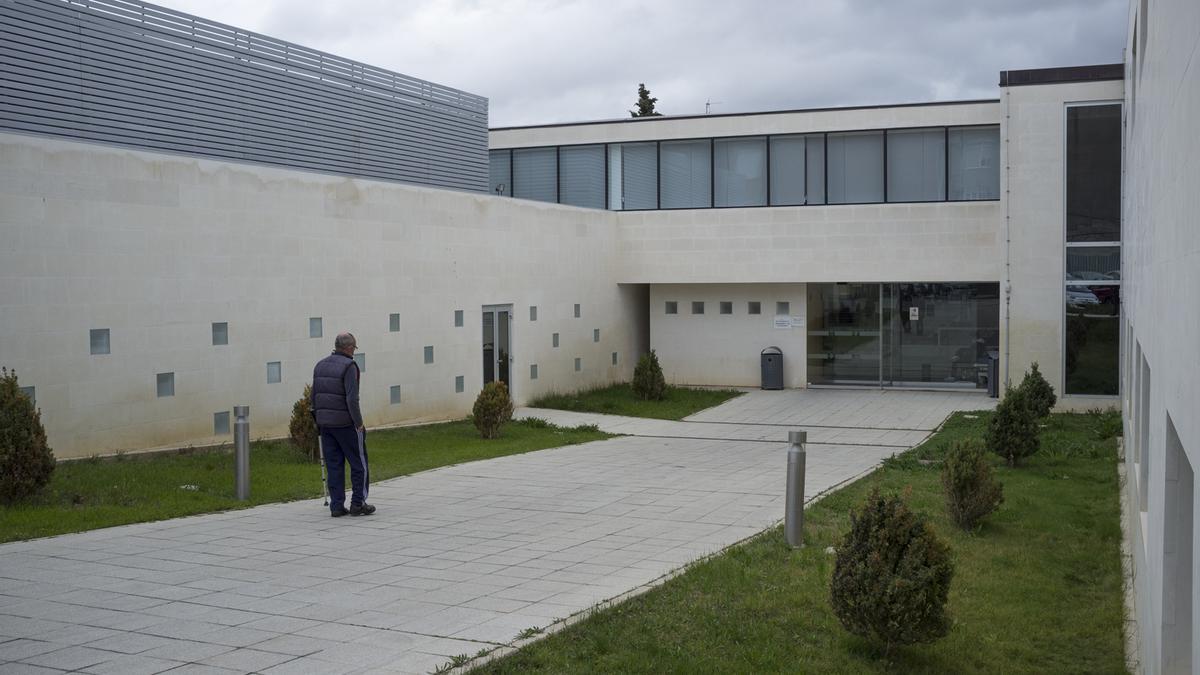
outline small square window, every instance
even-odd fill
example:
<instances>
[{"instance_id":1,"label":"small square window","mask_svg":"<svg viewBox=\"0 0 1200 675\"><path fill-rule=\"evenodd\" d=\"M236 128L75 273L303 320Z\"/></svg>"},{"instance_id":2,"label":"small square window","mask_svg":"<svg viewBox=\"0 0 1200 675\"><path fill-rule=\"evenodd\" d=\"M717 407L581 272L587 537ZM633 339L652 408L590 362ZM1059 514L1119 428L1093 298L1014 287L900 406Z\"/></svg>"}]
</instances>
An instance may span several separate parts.
<instances>
[{"instance_id":1,"label":"small square window","mask_svg":"<svg viewBox=\"0 0 1200 675\"><path fill-rule=\"evenodd\" d=\"M691 304L691 308L692 314L697 315L703 315L705 312L705 303L702 301L693 301Z\"/></svg>"},{"instance_id":2,"label":"small square window","mask_svg":"<svg viewBox=\"0 0 1200 675\"><path fill-rule=\"evenodd\" d=\"M537 306L529 306L529 319L531 322L537 320Z\"/></svg>"},{"instance_id":3,"label":"small square window","mask_svg":"<svg viewBox=\"0 0 1200 675\"><path fill-rule=\"evenodd\" d=\"M454 327L464 327L464 314L463 310L455 310L454 315Z\"/></svg>"},{"instance_id":4,"label":"small square window","mask_svg":"<svg viewBox=\"0 0 1200 675\"><path fill-rule=\"evenodd\" d=\"M574 368L575 372L581 372L582 366L582 359L577 356L574 360Z\"/></svg>"},{"instance_id":5,"label":"small square window","mask_svg":"<svg viewBox=\"0 0 1200 675\"><path fill-rule=\"evenodd\" d=\"M401 403L401 385L392 385L390 388L390 403L394 405Z\"/></svg>"},{"instance_id":6,"label":"small square window","mask_svg":"<svg viewBox=\"0 0 1200 675\"><path fill-rule=\"evenodd\" d=\"M230 412L227 411L214 413L213 418L213 433L218 436L230 434Z\"/></svg>"},{"instance_id":7,"label":"small square window","mask_svg":"<svg viewBox=\"0 0 1200 675\"><path fill-rule=\"evenodd\" d=\"M731 315L733 310L733 303L729 301L721 301L719 307L720 314L725 315Z\"/></svg>"},{"instance_id":8,"label":"small square window","mask_svg":"<svg viewBox=\"0 0 1200 675\"><path fill-rule=\"evenodd\" d=\"M365 372L366 368L366 361L365 352L359 352L354 354L353 359L357 365L360 373Z\"/></svg>"},{"instance_id":9,"label":"small square window","mask_svg":"<svg viewBox=\"0 0 1200 675\"><path fill-rule=\"evenodd\" d=\"M21 392L30 399L31 403L36 407L36 388L33 386L27 386L25 387L21 387L19 388Z\"/></svg>"},{"instance_id":10,"label":"small square window","mask_svg":"<svg viewBox=\"0 0 1200 675\"><path fill-rule=\"evenodd\" d=\"M593 341L595 342L599 342L600 340L600 330L601 329L597 328L593 330Z\"/></svg>"},{"instance_id":11,"label":"small square window","mask_svg":"<svg viewBox=\"0 0 1200 675\"><path fill-rule=\"evenodd\" d=\"M559 333L552 333L552 348L559 348Z\"/></svg>"},{"instance_id":12,"label":"small square window","mask_svg":"<svg viewBox=\"0 0 1200 675\"><path fill-rule=\"evenodd\" d=\"M97 355L110 354L110 329L90 329L90 354Z\"/></svg>"},{"instance_id":13,"label":"small square window","mask_svg":"<svg viewBox=\"0 0 1200 675\"><path fill-rule=\"evenodd\" d=\"M611 356L612 364L613 366L618 365L618 353L616 352L612 352Z\"/></svg>"},{"instance_id":14,"label":"small square window","mask_svg":"<svg viewBox=\"0 0 1200 675\"><path fill-rule=\"evenodd\" d=\"M269 384L281 382L281 362L276 361L267 363L267 383Z\"/></svg>"},{"instance_id":15,"label":"small square window","mask_svg":"<svg viewBox=\"0 0 1200 675\"><path fill-rule=\"evenodd\" d=\"M678 305L677 301L665 301L665 314L673 315L678 313Z\"/></svg>"},{"instance_id":16,"label":"small square window","mask_svg":"<svg viewBox=\"0 0 1200 675\"><path fill-rule=\"evenodd\" d=\"M389 316L389 332L400 332L400 313L391 313Z\"/></svg>"},{"instance_id":17,"label":"small square window","mask_svg":"<svg viewBox=\"0 0 1200 675\"><path fill-rule=\"evenodd\" d=\"M465 389L465 380L464 376L460 375L455 377L455 393L463 393Z\"/></svg>"},{"instance_id":18,"label":"small square window","mask_svg":"<svg viewBox=\"0 0 1200 675\"><path fill-rule=\"evenodd\" d=\"M530 380L534 380L538 379L538 368L537 364L531 364L530 369Z\"/></svg>"},{"instance_id":19,"label":"small square window","mask_svg":"<svg viewBox=\"0 0 1200 675\"><path fill-rule=\"evenodd\" d=\"M575 305L574 303L574 317L576 318L580 318L581 316L581 308L580 304L576 303Z\"/></svg>"},{"instance_id":20,"label":"small square window","mask_svg":"<svg viewBox=\"0 0 1200 675\"><path fill-rule=\"evenodd\" d=\"M309 317L309 338L319 338L323 336L322 317Z\"/></svg>"},{"instance_id":21,"label":"small square window","mask_svg":"<svg viewBox=\"0 0 1200 675\"><path fill-rule=\"evenodd\" d=\"M424 364L434 364L434 346L424 346Z\"/></svg>"},{"instance_id":22,"label":"small square window","mask_svg":"<svg viewBox=\"0 0 1200 675\"><path fill-rule=\"evenodd\" d=\"M753 315L761 315L761 303L758 301L749 301L747 306L748 314Z\"/></svg>"},{"instance_id":23,"label":"small square window","mask_svg":"<svg viewBox=\"0 0 1200 675\"><path fill-rule=\"evenodd\" d=\"M776 302L776 316L785 316L790 314L790 302Z\"/></svg>"},{"instance_id":24,"label":"small square window","mask_svg":"<svg viewBox=\"0 0 1200 675\"><path fill-rule=\"evenodd\" d=\"M173 397L175 392L174 387L174 372L168 372L166 373L160 373L156 374L157 397Z\"/></svg>"},{"instance_id":25,"label":"small square window","mask_svg":"<svg viewBox=\"0 0 1200 675\"><path fill-rule=\"evenodd\" d=\"M221 345L228 345L228 322L215 322L211 324L212 338L212 345L216 346Z\"/></svg>"}]
</instances>

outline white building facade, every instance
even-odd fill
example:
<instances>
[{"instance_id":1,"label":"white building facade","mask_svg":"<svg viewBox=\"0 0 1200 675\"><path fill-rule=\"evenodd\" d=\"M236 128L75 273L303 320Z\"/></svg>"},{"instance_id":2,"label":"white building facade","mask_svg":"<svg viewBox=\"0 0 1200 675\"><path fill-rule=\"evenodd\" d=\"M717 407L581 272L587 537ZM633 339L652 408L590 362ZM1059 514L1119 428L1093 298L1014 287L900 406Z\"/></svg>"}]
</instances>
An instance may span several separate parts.
<instances>
[{"instance_id":1,"label":"white building facade","mask_svg":"<svg viewBox=\"0 0 1200 675\"><path fill-rule=\"evenodd\" d=\"M232 406L250 404L254 436L284 436L292 405L339 330L355 332L364 356L363 412L371 427L462 417L485 381L507 381L517 402L629 379L638 357L653 347L674 384L759 386L762 349L782 350L785 387L838 386L987 390L1017 383L1034 361L1059 394L1061 410L1122 406L1141 667L1147 672L1190 672L1198 663L1194 468L1200 460L1200 229L1200 150L1192 122L1200 112L1200 6L1187 0L1133 1L1126 64L1002 72L994 100L610 121L486 130L486 100L439 88L433 118L419 120L386 75L326 55L304 56L334 74L360 73L289 108L292 130L255 123L230 135L214 117L204 144L152 116L123 125L124 107L105 128L45 112L70 108L37 98L49 84L29 79L28 114L0 114L0 365L15 369L37 405L59 458L228 442ZM414 125L412 138L374 134L369 153L337 136L373 113ZM175 54L137 21L120 39L202 72L201 51ZM19 0L2 6L6 22L54 22L63 2ZM135 95L168 120L197 105L145 90ZM287 103L287 85L248 59L238 62ZM297 133L314 105L328 107L311 134ZM305 143L304 153L278 152L280 133Z\"/></svg>"}]
</instances>

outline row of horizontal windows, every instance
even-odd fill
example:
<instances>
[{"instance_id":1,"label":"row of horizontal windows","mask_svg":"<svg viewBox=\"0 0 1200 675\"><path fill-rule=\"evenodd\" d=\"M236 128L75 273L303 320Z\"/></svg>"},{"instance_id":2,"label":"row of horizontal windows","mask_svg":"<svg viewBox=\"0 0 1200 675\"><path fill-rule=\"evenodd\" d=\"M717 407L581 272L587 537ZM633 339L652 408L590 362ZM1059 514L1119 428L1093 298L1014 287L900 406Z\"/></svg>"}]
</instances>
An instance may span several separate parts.
<instances>
[{"instance_id":1,"label":"row of horizontal windows","mask_svg":"<svg viewBox=\"0 0 1200 675\"><path fill-rule=\"evenodd\" d=\"M490 189L494 194L598 209L627 210L990 200L999 199L999 126L990 125L699 139L490 150Z\"/></svg>"}]
</instances>

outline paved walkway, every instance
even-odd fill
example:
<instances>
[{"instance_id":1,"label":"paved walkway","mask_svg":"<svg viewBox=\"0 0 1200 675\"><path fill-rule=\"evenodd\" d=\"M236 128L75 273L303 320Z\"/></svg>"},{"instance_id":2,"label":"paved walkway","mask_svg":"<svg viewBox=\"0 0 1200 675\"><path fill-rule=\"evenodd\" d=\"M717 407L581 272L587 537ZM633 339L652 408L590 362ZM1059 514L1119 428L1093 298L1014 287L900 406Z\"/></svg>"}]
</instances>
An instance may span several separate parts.
<instances>
[{"instance_id":1,"label":"paved walkway","mask_svg":"<svg viewBox=\"0 0 1200 675\"><path fill-rule=\"evenodd\" d=\"M611 598L653 583L664 574L770 527L782 514L786 430L798 427L809 429L807 499L869 470L886 457L921 440L952 410L990 407L993 401L973 394L860 391L798 390L752 393L678 423L538 410L520 412L565 423L596 423L627 437L448 467L375 484L370 497L380 511L373 517L331 519L319 501L305 501L0 545L0 673L81 671L91 673L427 673L459 655L510 644L525 628L541 628Z\"/></svg>"}]
</instances>

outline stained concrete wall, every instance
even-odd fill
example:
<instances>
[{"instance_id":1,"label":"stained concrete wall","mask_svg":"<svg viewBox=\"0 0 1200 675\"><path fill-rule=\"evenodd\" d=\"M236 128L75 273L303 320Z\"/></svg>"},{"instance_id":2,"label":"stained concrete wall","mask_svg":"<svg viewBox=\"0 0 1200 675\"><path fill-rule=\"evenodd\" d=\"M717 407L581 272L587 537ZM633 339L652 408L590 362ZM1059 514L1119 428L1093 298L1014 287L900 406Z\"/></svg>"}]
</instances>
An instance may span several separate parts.
<instances>
[{"instance_id":1,"label":"stained concrete wall","mask_svg":"<svg viewBox=\"0 0 1200 675\"><path fill-rule=\"evenodd\" d=\"M1194 474L1200 466L1200 237L1195 214L1200 213L1200 138L1196 130L1200 112L1200 5L1190 0L1162 0L1150 3L1134 0L1130 4L1125 101L1125 194L1123 218L1123 310L1127 319L1124 350L1127 489L1132 512L1128 521L1134 533L1133 551L1141 666L1146 673L1194 673L1200 666L1200 637L1196 620L1200 613L1196 561L1200 559L1200 503L1194 490Z\"/></svg>"},{"instance_id":2,"label":"stained concrete wall","mask_svg":"<svg viewBox=\"0 0 1200 675\"><path fill-rule=\"evenodd\" d=\"M315 361L329 351L338 330L354 331L366 360L362 399L368 425L464 416L482 384L481 306L513 304L514 396L520 403L549 390L565 391L628 378L644 341L645 301L636 302L639 287L617 287L615 213L385 183L9 134L0 139L0 364L18 370L21 386L32 386L52 445L59 457L222 441L213 434L213 413L248 403L254 436L281 435ZM90 355L89 329L110 329L111 354ZM175 396L156 397L156 373L174 372ZM211 322L229 322L229 345L212 346ZM266 363L282 363L282 382L268 385ZM323 317L323 338L309 338L309 317ZM390 386L401 385L402 403L390 404ZM389 331L389 314L400 313L400 331ZM434 346L434 364L424 364L424 346ZM454 327L454 310L464 310L464 326ZM464 376L465 392L455 393L455 376ZM530 364L539 365L538 379L530 380ZM529 306L537 306L537 321L529 321Z\"/></svg>"}]
</instances>

